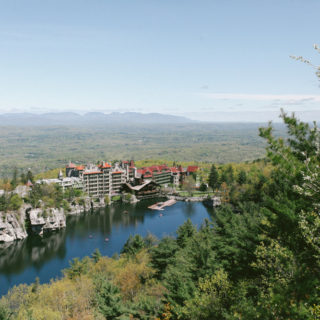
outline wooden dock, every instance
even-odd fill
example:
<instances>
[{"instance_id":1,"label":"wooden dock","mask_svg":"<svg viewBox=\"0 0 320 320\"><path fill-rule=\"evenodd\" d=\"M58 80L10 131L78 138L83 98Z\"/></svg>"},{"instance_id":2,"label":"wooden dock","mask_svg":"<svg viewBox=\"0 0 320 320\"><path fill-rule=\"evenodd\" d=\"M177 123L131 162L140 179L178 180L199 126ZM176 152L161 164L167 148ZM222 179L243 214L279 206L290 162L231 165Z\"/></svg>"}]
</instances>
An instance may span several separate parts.
<instances>
[{"instance_id":1,"label":"wooden dock","mask_svg":"<svg viewBox=\"0 0 320 320\"><path fill-rule=\"evenodd\" d=\"M171 206L176 203L176 200L175 200L172 199L168 200L164 202L159 202L155 204L148 207L149 209L156 210L164 210L163 208L167 206Z\"/></svg>"}]
</instances>

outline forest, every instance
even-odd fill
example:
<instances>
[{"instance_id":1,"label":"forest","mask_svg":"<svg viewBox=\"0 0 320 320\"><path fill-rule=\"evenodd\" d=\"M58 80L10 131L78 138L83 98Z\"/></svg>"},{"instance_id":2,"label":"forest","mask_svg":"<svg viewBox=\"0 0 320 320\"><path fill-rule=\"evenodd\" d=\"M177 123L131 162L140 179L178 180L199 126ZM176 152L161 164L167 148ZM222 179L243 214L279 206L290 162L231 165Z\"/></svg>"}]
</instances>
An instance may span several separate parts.
<instances>
[{"instance_id":1,"label":"forest","mask_svg":"<svg viewBox=\"0 0 320 320\"><path fill-rule=\"evenodd\" d=\"M223 187L228 195L220 208L215 211L212 221L206 220L199 229L188 220L178 228L175 238L165 237L160 240L151 235L144 238L136 234L128 239L120 254L112 257L103 257L97 249L92 255L81 260L75 258L64 272L63 277L42 285L37 280L31 285L20 285L11 289L0 301L0 319L162 319L210 320L219 319L320 319L320 218L319 214L320 174L319 162L320 150L320 132L315 123L311 125L300 121L293 115L281 114L287 131L286 138L275 136L272 125L260 129L260 137L266 141L266 162L269 166L268 174L262 168L249 177L240 170L236 179L231 179L230 170L224 172L226 182L220 184L222 172L211 166L208 183L218 190Z\"/></svg>"},{"instance_id":2,"label":"forest","mask_svg":"<svg viewBox=\"0 0 320 320\"><path fill-rule=\"evenodd\" d=\"M264 156L264 146L263 141L258 135L259 124L210 123L144 124L109 124L92 127L87 125L79 126L28 126L22 127L6 126L3 122L0 126L0 178L11 178L15 167L19 174L28 168L35 174L59 167L64 167L70 161L85 164L89 162L120 160L132 159L137 160L153 159L167 161L193 161L223 163L250 161ZM277 133L284 133L283 127L277 124Z\"/></svg>"}]
</instances>

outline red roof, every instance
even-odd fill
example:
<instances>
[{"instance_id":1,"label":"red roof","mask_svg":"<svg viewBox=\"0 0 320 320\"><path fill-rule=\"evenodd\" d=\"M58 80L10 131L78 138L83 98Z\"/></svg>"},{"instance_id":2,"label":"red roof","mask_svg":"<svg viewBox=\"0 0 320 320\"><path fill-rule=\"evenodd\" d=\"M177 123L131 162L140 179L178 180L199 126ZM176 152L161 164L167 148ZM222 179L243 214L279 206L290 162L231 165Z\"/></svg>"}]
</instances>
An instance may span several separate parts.
<instances>
[{"instance_id":1,"label":"red roof","mask_svg":"<svg viewBox=\"0 0 320 320\"><path fill-rule=\"evenodd\" d=\"M145 167L138 169L139 174L140 173L144 173L148 171L149 172L156 172L167 171L168 173L169 169L167 165L151 165L153 166Z\"/></svg>"},{"instance_id":2,"label":"red roof","mask_svg":"<svg viewBox=\"0 0 320 320\"><path fill-rule=\"evenodd\" d=\"M116 172L112 172L112 174L120 174L124 172L121 171L114 171Z\"/></svg>"},{"instance_id":3,"label":"red roof","mask_svg":"<svg viewBox=\"0 0 320 320\"><path fill-rule=\"evenodd\" d=\"M193 173L198 171L199 167L197 166L188 166L187 171L188 172Z\"/></svg>"},{"instance_id":4,"label":"red roof","mask_svg":"<svg viewBox=\"0 0 320 320\"><path fill-rule=\"evenodd\" d=\"M84 175L97 174L102 174L102 172L100 171L93 171L91 172L84 172Z\"/></svg>"},{"instance_id":5,"label":"red roof","mask_svg":"<svg viewBox=\"0 0 320 320\"><path fill-rule=\"evenodd\" d=\"M105 162L105 163L99 166L101 168L111 168L111 165Z\"/></svg>"},{"instance_id":6,"label":"red roof","mask_svg":"<svg viewBox=\"0 0 320 320\"><path fill-rule=\"evenodd\" d=\"M29 179L28 182L27 181L26 186L30 187L34 185L32 183Z\"/></svg>"},{"instance_id":7,"label":"red roof","mask_svg":"<svg viewBox=\"0 0 320 320\"><path fill-rule=\"evenodd\" d=\"M75 168L80 171L80 170L84 170L84 166L82 165L78 166Z\"/></svg>"},{"instance_id":8,"label":"red roof","mask_svg":"<svg viewBox=\"0 0 320 320\"><path fill-rule=\"evenodd\" d=\"M180 171L175 167L171 167L170 170L172 173L177 173Z\"/></svg>"}]
</instances>

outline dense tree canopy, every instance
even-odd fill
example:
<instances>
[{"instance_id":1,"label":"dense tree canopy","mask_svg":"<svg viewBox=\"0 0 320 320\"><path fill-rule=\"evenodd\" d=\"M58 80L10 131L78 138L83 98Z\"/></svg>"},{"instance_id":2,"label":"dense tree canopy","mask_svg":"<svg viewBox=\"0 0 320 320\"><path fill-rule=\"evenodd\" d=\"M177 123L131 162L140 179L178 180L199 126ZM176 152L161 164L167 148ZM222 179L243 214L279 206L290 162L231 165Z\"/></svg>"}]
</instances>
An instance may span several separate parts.
<instances>
[{"instance_id":1,"label":"dense tree canopy","mask_svg":"<svg viewBox=\"0 0 320 320\"><path fill-rule=\"evenodd\" d=\"M231 166L225 166L221 171L224 182L219 187L219 192L229 196L221 207L216 209L211 221L206 220L199 229L188 220L177 229L177 238L165 237L159 241L150 235L144 239L138 235L130 237L124 246L120 257L105 258L97 250L91 258L75 259L64 273L65 277L46 285L31 286L22 285L14 288L0 302L0 319L53 319L182 319L186 320L243 319L320 319L320 218L319 213L320 193L320 134L317 126L304 123L282 112L282 117L288 131L288 138L274 137L272 125L260 129L260 135L268 142L266 163L272 163L272 170L267 172L262 167L258 169L253 164L250 170L236 170ZM53 192L59 202L59 190L38 190L42 196L47 192ZM35 193L34 200L39 199Z\"/></svg>"}]
</instances>

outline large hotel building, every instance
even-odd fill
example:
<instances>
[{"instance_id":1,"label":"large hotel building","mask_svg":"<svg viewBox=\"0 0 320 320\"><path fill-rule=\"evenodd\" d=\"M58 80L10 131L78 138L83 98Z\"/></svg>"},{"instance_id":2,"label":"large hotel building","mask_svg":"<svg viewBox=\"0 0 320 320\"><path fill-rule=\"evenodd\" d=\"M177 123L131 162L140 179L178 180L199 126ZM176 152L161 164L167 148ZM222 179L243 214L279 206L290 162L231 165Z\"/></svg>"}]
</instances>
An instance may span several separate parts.
<instances>
[{"instance_id":1,"label":"large hotel building","mask_svg":"<svg viewBox=\"0 0 320 320\"><path fill-rule=\"evenodd\" d=\"M105 162L99 165L94 165L90 164L86 166L78 166L70 162L66 168L66 177L76 177L82 180L83 184L83 191L87 193L93 197L98 197L106 195L114 195L119 194L122 185L127 182L133 182L134 180L136 168L135 169L133 161L126 161L117 163L113 166Z\"/></svg>"},{"instance_id":2,"label":"large hotel building","mask_svg":"<svg viewBox=\"0 0 320 320\"><path fill-rule=\"evenodd\" d=\"M66 167L66 177L63 177L61 170L57 179L48 179L38 180L37 183L58 183L64 190L67 188L73 188L80 189L87 193L89 196L98 198L107 195L111 196L120 194L122 189L125 184L135 186L143 184L149 181L152 181L158 185L167 185L171 184L178 185L182 183L185 175L193 173L197 171L198 167L194 166L184 169L180 166L176 167L169 167L166 165L155 165L147 167L143 167L138 169L135 166L134 161L122 161L113 165L104 162L98 165L89 164L85 166L83 165L77 165L70 162Z\"/></svg>"}]
</instances>

